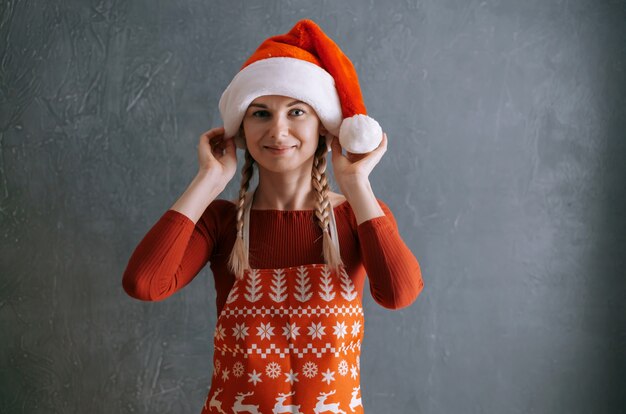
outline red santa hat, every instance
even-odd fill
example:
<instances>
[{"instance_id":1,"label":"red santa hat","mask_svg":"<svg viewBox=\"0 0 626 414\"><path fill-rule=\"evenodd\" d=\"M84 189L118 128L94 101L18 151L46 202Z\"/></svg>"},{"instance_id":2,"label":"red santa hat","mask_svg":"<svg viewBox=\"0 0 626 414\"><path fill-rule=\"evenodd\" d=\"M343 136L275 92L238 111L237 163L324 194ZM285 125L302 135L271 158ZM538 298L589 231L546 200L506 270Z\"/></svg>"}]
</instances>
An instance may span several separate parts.
<instances>
[{"instance_id":1,"label":"red santa hat","mask_svg":"<svg viewBox=\"0 0 626 414\"><path fill-rule=\"evenodd\" d=\"M245 142L238 132L245 113L250 103L257 97L267 95L281 95L300 100L308 104L315 110L323 125L332 135L337 136L342 147L352 153L367 153L376 148L382 140L382 130L377 121L367 115L356 72L352 63L336 44L311 20L305 19L297 22L288 33L271 37L265 40L244 64L223 93L219 102L219 108L224 124L226 138L234 136L236 145L240 148L245 148Z\"/></svg>"}]
</instances>

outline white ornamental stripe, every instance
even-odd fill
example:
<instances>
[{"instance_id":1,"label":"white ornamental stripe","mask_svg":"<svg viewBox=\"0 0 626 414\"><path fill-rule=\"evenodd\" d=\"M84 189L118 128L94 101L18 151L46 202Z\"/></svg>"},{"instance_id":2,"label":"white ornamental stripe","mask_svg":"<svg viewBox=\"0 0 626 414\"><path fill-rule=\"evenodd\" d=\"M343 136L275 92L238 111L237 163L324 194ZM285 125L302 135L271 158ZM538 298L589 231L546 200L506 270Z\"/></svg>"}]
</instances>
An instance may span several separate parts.
<instances>
[{"instance_id":1,"label":"white ornamental stripe","mask_svg":"<svg viewBox=\"0 0 626 414\"><path fill-rule=\"evenodd\" d=\"M271 291L274 293L268 293L271 299L278 303L282 302L287 299L288 295L284 292L286 291L285 273L283 269L276 269L273 274L272 279L272 284Z\"/></svg>"},{"instance_id":2,"label":"white ornamental stripe","mask_svg":"<svg viewBox=\"0 0 626 414\"><path fill-rule=\"evenodd\" d=\"M241 355L245 358L254 354L259 356L264 359L273 354L277 355L281 358L285 358L287 355L294 356L298 358L303 358L306 356L314 356L321 359L325 354L332 354L337 358L342 355L346 355L350 352L360 352L361 348L361 341L359 340L347 344L343 342L339 348L334 347L331 343L326 343L324 347L315 347L310 342L303 348L298 348L292 343L286 348L278 348L273 342L269 347L261 348L255 343L251 344L249 348L242 348L239 344L235 344L234 348L224 345L215 346L215 352L221 352L222 357L228 354L235 356Z\"/></svg>"},{"instance_id":3,"label":"white ornamental stripe","mask_svg":"<svg viewBox=\"0 0 626 414\"><path fill-rule=\"evenodd\" d=\"M321 277L319 286L321 290L319 293L320 297L327 302L332 301L335 297L335 292L333 292L333 288L331 276L331 272L325 267L321 273L322 277Z\"/></svg>"},{"instance_id":4,"label":"white ornamental stripe","mask_svg":"<svg viewBox=\"0 0 626 414\"><path fill-rule=\"evenodd\" d=\"M299 301L304 303L311 299L313 294L314 293L310 292L311 286L310 281L306 267L302 266L298 268L296 281L297 281L296 289L297 293L294 293L294 297Z\"/></svg>"},{"instance_id":5,"label":"white ornamental stripe","mask_svg":"<svg viewBox=\"0 0 626 414\"><path fill-rule=\"evenodd\" d=\"M357 293L355 287L345 269L341 268L340 274L341 284L341 288L342 290L341 295L348 301L352 301L357 297Z\"/></svg>"},{"instance_id":6,"label":"white ornamental stripe","mask_svg":"<svg viewBox=\"0 0 626 414\"><path fill-rule=\"evenodd\" d=\"M360 305L336 306L314 307L286 307L276 308L263 306L259 307L254 306L241 308L237 307L229 308L224 308L219 316L225 318L242 316L277 317L297 316L300 317L307 316L358 315L363 315L363 309Z\"/></svg>"},{"instance_id":7,"label":"white ornamental stripe","mask_svg":"<svg viewBox=\"0 0 626 414\"><path fill-rule=\"evenodd\" d=\"M237 286L233 286L227 298L226 303L229 304L233 303L238 297L237 291L238 287Z\"/></svg>"},{"instance_id":8,"label":"white ornamental stripe","mask_svg":"<svg viewBox=\"0 0 626 414\"><path fill-rule=\"evenodd\" d=\"M249 274L249 278L247 280L247 284L246 291L249 292L243 295L249 302L255 302L259 300L263 296L263 292L260 291L262 287L260 284L260 275L258 269L252 269Z\"/></svg>"}]
</instances>

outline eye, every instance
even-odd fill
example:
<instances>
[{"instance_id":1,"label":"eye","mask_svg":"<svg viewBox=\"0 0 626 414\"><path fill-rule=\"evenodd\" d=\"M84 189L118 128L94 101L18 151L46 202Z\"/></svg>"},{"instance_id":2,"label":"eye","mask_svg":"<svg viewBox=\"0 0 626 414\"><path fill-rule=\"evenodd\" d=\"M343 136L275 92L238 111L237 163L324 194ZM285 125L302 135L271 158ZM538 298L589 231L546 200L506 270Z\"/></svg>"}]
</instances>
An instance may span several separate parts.
<instances>
[{"instance_id":1,"label":"eye","mask_svg":"<svg viewBox=\"0 0 626 414\"><path fill-rule=\"evenodd\" d=\"M297 108L296 108L292 110L292 114L293 113L298 116L305 114L305 111L301 109ZM297 113L297 111L301 112L299 114L295 114L296 111Z\"/></svg>"},{"instance_id":2,"label":"eye","mask_svg":"<svg viewBox=\"0 0 626 414\"><path fill-rule=\"evenodd\" d=\"M252 113L252 116L255 117L265 117L268 113L268 111L264 110L260 110Z\"/></svg>"}]
</instances>

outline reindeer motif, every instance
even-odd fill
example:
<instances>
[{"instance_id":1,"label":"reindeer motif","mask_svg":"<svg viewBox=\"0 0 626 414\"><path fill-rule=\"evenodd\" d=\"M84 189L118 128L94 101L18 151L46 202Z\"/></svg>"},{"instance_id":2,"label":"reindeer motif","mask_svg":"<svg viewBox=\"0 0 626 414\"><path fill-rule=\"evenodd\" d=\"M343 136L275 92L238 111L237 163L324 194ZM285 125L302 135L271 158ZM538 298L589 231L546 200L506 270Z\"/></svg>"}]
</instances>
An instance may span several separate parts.
<instances>
[{"instance_id":1,"label":"reindeer motif","mask_svg":"<svg viewBox=\"0 0 626 414\"><path fill-rule=\"evenodd\" d=\"M337 414L348 414L339 408L339 403L334 403L326 404L325 401L328 396L335 394L336 390L326 393L320 392L320 396L316 397L317 403L314 409L314 413L317 414L325 412L331 412Z\"/></svg>"},{"instance_id":2,"label":"reindeer motif","mask_svg":"<svg viewBox=\"0 0 626 414\"><path fill-rule=\"evenodd\" d=\"M220 414L227 414L227 413L223 411L221 405L221 401L217 400L217 396L222 392L222 388L217 388L216 392L213 395L210 401L205 402L205 404L204 408L209 410L210 411L214 408L216 408ZM209 404L207 408L207 403Z\"/></svg>"},{"instance_id":3,"label":"reindeer motif","mask_svg":"<svg viewBox=\"0 0 626 414\"><path fill-rule=\"evenodd\" d=\"M360 385L359 387L353 388L353 392L351 393L352 397L349 406L352 412L355 412L355 407L360 406L362 407L362 399L361 397L357 398L357 396L360 390Z\"/></svg>"},{"instance_id":4,"label":"reindeer motif","mask_svg":"<svg viewBox=\"0 0 626 414\"><path fill-rule=\"evenodd\" d=\"M301 405L284 405L286 398L295 395L295 391L287 394L279 393L279 397L275 397L277 401L272 410L272 414L286 413L293 414L304 414L300 410Z\"/></svg>"},{"instance_id":5,"label":"reindeer motif","mask_svg":"<svg viewBox=\"0 0 626 414\"><path fill-rule=\"evenodd\" d=\"M242 404L244 397L250 396L254 394L254 392L244 393L239 392L235 398L235 402L232 408L234 414L246 412L250 414L261 414L259 410L259 405L245 404L247 405Z\"/></svg>"}]
</instances>

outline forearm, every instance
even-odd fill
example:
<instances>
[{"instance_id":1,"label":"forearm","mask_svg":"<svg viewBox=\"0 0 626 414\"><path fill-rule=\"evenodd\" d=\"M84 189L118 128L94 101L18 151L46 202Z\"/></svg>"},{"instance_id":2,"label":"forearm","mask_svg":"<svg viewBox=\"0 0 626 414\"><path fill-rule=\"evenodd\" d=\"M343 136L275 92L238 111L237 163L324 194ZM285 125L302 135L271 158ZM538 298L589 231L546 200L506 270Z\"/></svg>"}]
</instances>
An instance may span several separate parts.
<instances>
[{"instance_id":1,"label":"forearm","mask_svg":"<svg viewBox=\"0 0 626 414\"><path fill-rule=\"evenodd\" d=\"M393 215L386 205L382 202L381 206L386 216L370 220L358 226L361 255L370 283L370 288L372 295L376 302L389 309L400 309L412 303L422 290L423 284L420 266L416 258L401 238Z\"/></svg>"},{"instance_id":2,"label":"forearm","mask_svg":"<svg viewBox=\"0 0 626 414\"><path fill-rule=\"evenodd\" d=\"M196 224L201 216L212 201L216 199L218 195L222 192L225 186L207 172L200 171L194 178L186 190L170 209L177 211L191 219Z\"/></svg>"}]
</instances>

